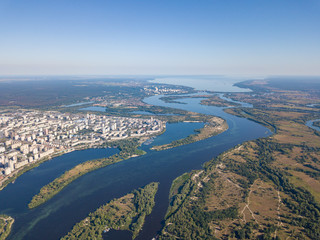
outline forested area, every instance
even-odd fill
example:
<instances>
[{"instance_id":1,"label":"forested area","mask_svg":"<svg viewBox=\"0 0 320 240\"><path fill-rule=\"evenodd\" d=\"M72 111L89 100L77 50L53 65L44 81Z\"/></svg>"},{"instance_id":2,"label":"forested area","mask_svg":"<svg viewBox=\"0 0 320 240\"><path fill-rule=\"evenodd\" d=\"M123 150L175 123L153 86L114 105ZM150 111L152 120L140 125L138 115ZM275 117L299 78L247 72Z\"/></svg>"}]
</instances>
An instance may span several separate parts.
<instances>
[{"instance_id":1,"label":"forested area","mask_svg":"<svg viewBox=\"0 0 320 240\"><path fill-rule=\"evenodd\" d=\"M0 214L0 240L5 240L9 234L10 234L12 225L14 221L15 220L11 217L3 214Z\"/></svg>"},{"instance_id":2,"label":"forested area","mask_svg":"<svg viewBox=\"0 0 320 240\"><path fill-rule=\"evenodd\" d=\"M261 139L254 141L257 145L257 151L258 159L252 159L248 158L246 163L237 165L231 162L227 165L230 170L248 178L248 186L250 186L256 178L268 178L277 186L278 190L287 194L291 197L283 199L283 203L289 208L296 217L292 218L292 215L288 215L286 220L289 221L289 225L295 225L303 228L307 236L313 239L320 239L320 205L315 200L311 193L305 189L293 185L288 179L289 173L278 168L274 167L270 164L275 160L273 152L280 152L284 154L289 153L295 145L287 144L279 144L267 139ZM319 172L314 172L315 176L319 174ZM312 151L311 147L308 151ZM299 147L305 147L304 145Z\"/></svg>"},{"instance_id":3,"label":"forested area","mask_svg":"<svg viewBox=\"0 0 320 240\"><path fill-rule=\"evenodd\" d=\"M283 193L286 197L281 200L281 204L284 204L285 213L279 215L282 224L289 226L291 230L283 228L284 233L300 238L320 239L320 206L311 193L305 189L294 185L289 180L290 172L280 168L274 165L277 157L282 156L291 156L293 149L298 147L303 149L302 156L306 156L318 151L319 149L315 148L311 148L304 145L282 144L273 141L269 138L252 141L244 145L244 149L241 153L231 150L234 155L223 154L212 160L204 165L204 171L198 173L200 180L198 181L194 172L184 174L175 180L172 185L170 192L169 206L165 221L165 226L161 232L160 239L215 239L214 225L218 229L225 225L226 229L222 238L225 239L231 238L242 239L281 239L276 233L280 230L279 225L274 223L280 220L273 220L266 218L264 222L257 223L253 221L242 222L242 218L240 208L236 203L232 206L226 206L222 209L208 210L207 204L209 197L213 194L220 194L214 190L217 186L219 176L231 176L222 174L230 172L234 176L239 176L234 184L239 186L245 193L244 198L248 199L250 193L253 185L257 180L265 182L269 182L274 186L276 190ZM309 171L305 171L314 177L318 177L319 169L312 167ZM217 166L221 164L225 167L222 173ZM314 166L305 162L304 166ZM238 161L234 160L239 158L244 160ZM219 223L217 227L214 222Z\"/></svg>"},{"instance_id":4,"label":"forested area","mask_svg":"<svg viewBox=\"0 0 320 240\"><path fill-rule=\"evenodd\" d=\"M68 234L61 239L65 240L80 239L86 240L95 239L103 239L102 236L103 232L107 232L111 229L120 230L128 230L133 233L132 238L137 237L145 221L145 217L151 213L155 203L154 199L158 188L158 183L152 182L144 187L133 191L130 193L120 198L113 200L97 209L95 212L89 214L89 216L80 222L76 224Z\"/></svg>"}]
</instances>

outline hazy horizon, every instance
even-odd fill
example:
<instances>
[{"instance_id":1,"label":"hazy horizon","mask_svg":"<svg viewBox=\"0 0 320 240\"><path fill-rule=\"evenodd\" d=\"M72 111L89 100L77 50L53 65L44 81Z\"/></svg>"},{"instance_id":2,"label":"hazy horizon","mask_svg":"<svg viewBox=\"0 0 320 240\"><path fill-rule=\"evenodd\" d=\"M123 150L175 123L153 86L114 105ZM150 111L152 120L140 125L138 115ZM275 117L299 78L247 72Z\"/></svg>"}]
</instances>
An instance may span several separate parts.
<instances>
[{"instance_id":1,"label":"hazy horizon","mask_svg":"<svg viewBox=\"0 0 320 240\"><path fill-rule=\"evenodd\" d=\"M190 0L182 1L130 1L126 0L116 1L62 1L13 1L5 0L0 2L0 31L2 36L0 40L0 75L217 75L316 75L320 75L320 3L315 0L307 1L277 0L263 1L217 1L213 0L195 1Z\"/></svg>"}]
</instances>

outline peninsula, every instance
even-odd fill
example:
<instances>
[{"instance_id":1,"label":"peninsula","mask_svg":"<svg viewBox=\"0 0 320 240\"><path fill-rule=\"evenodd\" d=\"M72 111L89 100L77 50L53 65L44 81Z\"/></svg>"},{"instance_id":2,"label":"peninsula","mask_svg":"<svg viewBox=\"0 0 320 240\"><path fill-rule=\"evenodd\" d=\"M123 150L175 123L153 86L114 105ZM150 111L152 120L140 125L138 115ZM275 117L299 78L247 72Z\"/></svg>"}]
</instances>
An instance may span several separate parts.
<instances>
[{"instance_id":1,"label":"peninsula","mask_svg":"<svg viewBox=\"0 0 320 240\"><path fill-rule=\"evenodd\" d=\"M150 149L154 150L159 151L168 149L192 143L203 140L210 137L217 135L227 130L228 129L228 125L225 120L222 119L217 117L213 117L208 120L208 121L204 126L204 127L195 131L199 133L192 134L187 137L182 139L176 140L170 143L162 145L154 146Z\"/></svg>"},{"instance_id":2,"label":"peninsula","mask_svg":"<svg viewBox=\"0 0 320 240\"><path fill-rule=\"evenodd\" d=\"M7 238L11 231L12 226L14 222L14 219L12 217L5 215L1 214L0 217L0 240L5 240Z\"/></svg>"},{"instance_id":3,"label":"peninsula","mask_svg":"<svg viewBox=\"0 0 320 240\"><path fill-rule=\"evenodd\" d=\"M145 152L136 148L140 145L138 139L133 139L131 140L125 140L114 142L109 144L109 146L117 147L120 149L120 153L106 158L91 160L80 164L67 171L60 176L41 188L39 193L34 196L31 201L28 205L29 208L34 208L44 203L53 197L69 184L78 178L85 174L95 170L130 158L136 156L143 155Z\"/></svg>"}]
</instances>

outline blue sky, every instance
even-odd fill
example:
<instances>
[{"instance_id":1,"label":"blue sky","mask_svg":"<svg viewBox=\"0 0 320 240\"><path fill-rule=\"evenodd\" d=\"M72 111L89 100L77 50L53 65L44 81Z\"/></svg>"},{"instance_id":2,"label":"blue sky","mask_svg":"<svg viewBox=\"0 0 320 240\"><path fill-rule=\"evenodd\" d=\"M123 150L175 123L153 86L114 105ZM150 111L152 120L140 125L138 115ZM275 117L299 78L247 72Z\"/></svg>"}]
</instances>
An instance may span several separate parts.
<instances>
[{"instance_id":1,"label":"blue sky","mask_svg":"<svg viewBox=\"0 0 320 240\"><path fill-rule=\"evenodd\" d=\"M304 75L320 75L320 0L154 0L100 0L41 0L0 0L0 75L15 74L201 74Z\"/></svg>"}]
</instances>

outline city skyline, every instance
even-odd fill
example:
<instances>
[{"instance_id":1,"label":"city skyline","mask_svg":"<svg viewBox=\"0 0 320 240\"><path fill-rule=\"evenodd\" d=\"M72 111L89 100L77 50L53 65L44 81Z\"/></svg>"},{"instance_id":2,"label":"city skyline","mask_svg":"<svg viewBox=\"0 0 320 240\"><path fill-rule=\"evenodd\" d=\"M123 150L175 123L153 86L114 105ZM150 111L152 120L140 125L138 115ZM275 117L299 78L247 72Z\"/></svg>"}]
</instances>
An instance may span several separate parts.
<instances>
[{"instance_id":1,"label":"city skyline","mask_svg":"<svg viewBox=\"0 0 320 240\"><path fill-rule=\"evenodd\" d=\"M53 1L5 1L0 2L0 31L2 35L0 42L0 75L75 75L144 74L235 74L270 75L320 75L320 30L320 3L316 1L241 1L166 1Z\"/></svg>"}]
</instances>

